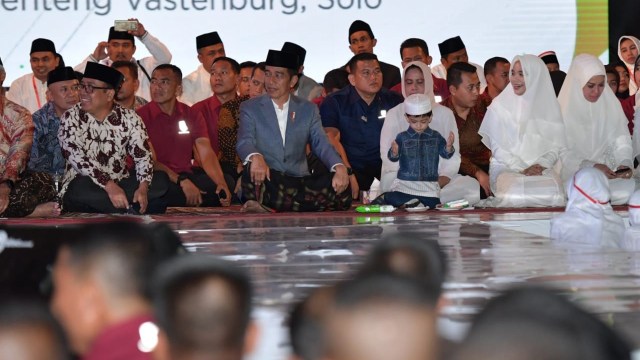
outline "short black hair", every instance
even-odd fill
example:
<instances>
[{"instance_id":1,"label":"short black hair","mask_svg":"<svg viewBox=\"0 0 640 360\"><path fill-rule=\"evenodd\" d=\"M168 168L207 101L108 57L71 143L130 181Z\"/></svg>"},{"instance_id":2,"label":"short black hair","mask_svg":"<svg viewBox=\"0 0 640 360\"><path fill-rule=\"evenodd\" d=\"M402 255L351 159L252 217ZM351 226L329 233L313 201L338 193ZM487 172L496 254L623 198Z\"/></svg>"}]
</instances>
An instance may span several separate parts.
<instances>
[{"instance_id":1,"label":"short black hair","mask_svg":"<svg viewBox=\"0 0 640 360\"><path fill-rule=\"evenodd\" d=\"M103 282L109 287L107 291L111 294L117 296L131 296L150 299L150 281L159 264L172 257L184 252L182 245L178 236L165 224L160 223L147 225L132 222L120 221L86 225L81 231L83 235L79 240L70 241L64 245L70 252L69 264L76 274L80 275L95 267L99 276L103 277Z\"/></svg>"},{"instance_id":2,"label":"short black hair","mask_svg":"<svg viewBox=\"0 0 640 360\"><path fill-rule=\"evenodd\" d=\"M212 354L225 351L242 349L245 335L250 320L252 292L249 277L243 269L230 262L210 256L197 254L189 254L167 262L159 271L154 281L154 299L155 315L160 327L165 331L172 351L193 353ZM212 301L209 285L211 281L222 282L225 289L223 293L216 293L215 299L220 301Z\"/></svg>"},{"instance_id":3,"label":"short black hair","mask_svg":"<svg viewBox=\"0 0 640 360\"><path fill-rule=\"evenodd\" d=\"M379 62L378 58L375 54L371 53L361 53L353 56L349 61L347 66L352 74L354 74L356 70L358 61L370 61L374 60L378 62Z\"/></svg>"},{"instance_id":4,"label":"short black hair","mask_svg":"<svg viewBox=\"0 0 640 360\"><path fill-rule=\"evenodd\" d=\"M485 62L484 67L484 73L485 77L493 73L499 63L504 63L509 64L509 62L506 58L500 57L492 57Z\"/></svg>"},{"instance_id":5,"label":"short black hair","mask_svg":"<svg viewBox=\"0 0 640 360\"><path fill-rule=\"evenodd\" d=\"M399 232L388 237L376 245L371 251L356 276L365 276L390 273L413 278L422 283L435 301L441 296L442 287L447 275L447 257L440 247L437 241L426 239L418 239L409 232ZM402 266L398 267L397 257L402 257Z\"/></svg>"},{"instance_id":6,"label":"short black hair","mask_svg":"<svg viewBox=\"0 0 640 360\"><path fill-rule=\"evenodd\" d=\"M52 336L56 349L50 349L55 352L50 354L51 358L61 360L69 358L68 350L65 345L65 340L63 330L51 314L47 306L39 301L28 299L11 298L0 301L0 331L4 330L15 331L18 326L25 326L36 327L44 329Z\"/></svg>"},{"instance_id":7,"label":"short black hair","mask_svg":"<svg viewBox=\"0 0 640 360\"><path fill-rule=\"evenodd\" d=\"M334 69L328 72L325 76L322 84L327 94L328 94L335 89L342 89L350 84L348 78L349 73L345 69L337 68L339 69Z\"/></svg>"},{"instance_id":8,"label":"short black hair","mask_svg":"<svg viewBox=\"0 0 640 360\"><path fill-rule=\"evenodd\" d=\"M462 73L466 73L471 74L476 73L477 70L475 66L465 62L458 62L453 64L448 68L447 73L447 86L453 86L457 88L462 82Z\"/></svg>"},{"instance_id":9,"label":"short black hair","mask_svg":"<svg viewBox=\"0 0 640 360\"><path fill-rule=\"evenodd\" d=\"M213 61L211 66L213 67L217 62L221 61L225 61L230 64L235 74L239 74L240 72L241 67L237 61L229 57L223 56L224 57L219 57L217 58Z\"/></svg>"},{"instance_id":10,"label":"short black hair","mask_svg":"<svg viewBox=\"0 0 640 360\"><path fill-rule=\"evenodd\" d=\"M129 61L116 61L111 64L111 67L116 69L125 67L129 69L133 79L138 81L138 66L135 62Z\"/></svg>"},{"instance_id":11,"label":"short black hair","mask_svg":"<svg viewBox=\"0 0 640 360\"><path fill-rule=\"evenodd\" d=\"M485 307L475 318L466 338L459 349L464 355L453 359L484 358L492 358L504 354L510 354L511 358L526 359L560 359L565 360L594 359L630 359L631 348L629 344L604 323L567 299L551 290L540 287L521 287L511 289L489 301Z\"/></svg>"},{"instance_id":12,"label":"short black hair","mask_svg":"<svg viewBox=\"0 0 640 360\"><path fill-rule=\"evenodd\" d=\"M304 360L320 360L323 353L325 342L324 326L323 322L329 309L330 311L334 287L323 287L314 290L309 296L302 301L294 304L288 317L289 334L293 353Z\"/></svg>"},{"instance_id":13,"label":"short black hair","mask_svg":"<svg viewBox=\"0 0 640 360\"><path fill-rule=\"evenodd\" d=\"M402 60L402 54L403 50L407 48L420 47L427 56L429 56L429 50L427 44L423 39L415 38L409 38L402 42L402 43L400 47L400 51L401 58Z\"/></svg>"},{"instance_id":14,"label":"short black hair","mask_svg":"<svg viewBox=\"0 0 640 360\"><path fill-rule=\"evenodd\" d=\"M245 61L239 64L240 69L248 68L252 68L253 69L257 64L256 62L252 61Z\"/></svg>"},{"instance_id":15,"label":"short black hair","mask_svg":"<svg viewBox=\"0 0 640 360\"><path fill-rule=\"evenodd\" d=\"M182 81L182 72L180 68L175 65L171 64L161 64L156 67L153 71L154 72L157 70L171 70L177 78L179 83L180 82Z\"/></svg>"},{"instance_id":16,"label":"short black hair","mask_svg":"<svg viewBox=\"0 0 640 360\"><path fill-rule=\"evenodd\" d=\"M254 66L252 71L251 76L253 78L257 69L262 70L260 71L265 72L266 68L266 62L259 62Z\"/></svg>"}]
</instances>

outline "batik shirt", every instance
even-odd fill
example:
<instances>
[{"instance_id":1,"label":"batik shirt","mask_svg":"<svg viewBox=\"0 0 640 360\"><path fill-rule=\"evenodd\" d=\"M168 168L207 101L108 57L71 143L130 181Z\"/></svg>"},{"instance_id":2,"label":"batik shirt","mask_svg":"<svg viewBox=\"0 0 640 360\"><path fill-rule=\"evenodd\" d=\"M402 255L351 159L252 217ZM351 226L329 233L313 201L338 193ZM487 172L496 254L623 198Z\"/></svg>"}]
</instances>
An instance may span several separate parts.
<instances>
[{"instance_id":1,"label":"batik shirt","mask_svg":"<svg viewBox=\"0 0 640 360\"><path fill-rule=\"evenodd\" d=\"M33 139L33 125L30 112L25 108L3 97L0 100L0 181L10 180L14 182L18 180L20 174L26 167Z\"/></svg>"},{"instance_id":2,"label":"batik shirt","mask_svg":"<svg viewBox=\"0 0 640 360\"><path fill-rule=\"evenodd\" d=\"M29 170L36 172L46 172L52 175L64 173L65 161L61 151L60 144L57 136L60 123L60 119L56 113L54 103L48 102L39 110L34 113L32 119L35 128L33 138L33 144L31 148L31 153L28 165Z\"/></svg>"},{"instance_id":3,"label":"batik shirt","mask_svg":"<svg viewBox=\"0 0 640 360\"><path fill-rule=\"evenodd\" d=\"M147 142L148 138L146 129L141 119L133 110L125 109L116 103L110 114L101 122L84 110L78 104L63 114L58 134L63 156L67 160L60 196L63 197L69 184L77 175L89 176L97 186L104 188L109 181L119 181L129 176L126 164L127 155L131 155L134 161L138 181L151 183L153 168L150 148Z\"/></svg>"}]
</instances>

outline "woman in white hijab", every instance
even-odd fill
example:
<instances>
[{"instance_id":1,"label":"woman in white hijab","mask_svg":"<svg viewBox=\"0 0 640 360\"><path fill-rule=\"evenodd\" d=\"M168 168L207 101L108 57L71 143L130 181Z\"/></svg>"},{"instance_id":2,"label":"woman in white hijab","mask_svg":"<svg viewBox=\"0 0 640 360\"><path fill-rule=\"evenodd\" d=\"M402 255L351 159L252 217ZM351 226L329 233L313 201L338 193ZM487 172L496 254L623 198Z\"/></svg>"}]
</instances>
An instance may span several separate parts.
<instances>
[{"instance_id":1,"label":"woman in white hijab","mask_svg":"<svg viewBox=\"0 0 640 360\"><path fill-rule=\"evenodd\" d=\"M639 56L640 40L634 36L626 35L619 38L618 45L618 55L621 60L625 63L629 72L630 76L633 76L634 64L635 59ZM631 79L629 82L629 91L630 97L637 93L638 88L638 84Z\"/></svg>"},{"instance_id":2,"label":"woman in white hijab","mask_svg":"<svg viewBox=\"0 0 640 360\"><path fill-rule=\"evenodd\" d=\"M628 205L629 226L625 231L623 240L622 247L628 250L635 251L640 250L640 190L633 193L629 200Z\"/></svg>"},{"instance_id":3,"label":"woman in white hijab","mask_svg":"<svg viewBox=\"0 0 640 360\"><path fill-rule=\"evenodd\" d=\"M620 103L606 83L606 75L604 67L600 60L594 56L582 53L574 58L558 98L562 111L569 150L563 160L564 169L563 178L567 181L579 168L594 167L602 172L609 180L609 187L611 194L611 203L615 205L625 204L635 189L635 181L632 177L632 142L627 125L628 123Z\"/></svg>"},{"instance_id":4,"label":"woman in white hijab","mask_svg":"<svg viewBox=\"0 0 640 360\"><path fill-rule=\"evenodd\" d=\"M433 87L433 79L429 67L421 61L414 61L407 64L403 71L403 78L401 83L402 91L404 97L418 93L427 95L431 100L433 116L429 127L445 136L451 132L455 133L454 148L459 149L458 130L453 113L450 109L435 102ZM458 150L450 159L440 159L438 169L440 178L444 177L450 180L447 184L441 184L440 201L444 203L457 200L465 199L472 205L480 201L479 183L472 177L459 175L460 157ZM400 163L390 161L387 156L391 144L399 133L407 130L408 126L405 117L404 105L402 103L388 111L381 133L380 148L382 162L381 181L381 192L390 191L391 186L396 178Z\"/></svg>"},{"instance_id":5,"label":"woman in white hijab","mask_svg":"<svg viewBox=\"0 0 640 360\"><path fill-rule=\"evenodd\" d=\"M510 75L510 83L493 101L489 107L479 130L483 142L492 152L489 173L492 191L496 197L487 200L485 206L516 207L562 206L566 202L558 171L560 154L566 149L563 122L549 73L543 61L534 55L521 55L513 58Z\"/></svg>"},{"instance_id":6,"label":"woman in white hijab","mask_svg":"<svg viewBox=\"0 0 640 360\"><path fill-rule=\"evenodd\" d=\"M618 247L626 230L622 218L614 212L609 202L610 196L607 178L602 172L592 167L588 167L577 172L567 184L568 202L564 213L554 216L551 220L550 236L552 240L564 243L578 243L596 246L609 247Z\"/></svg>"}]
</instances>

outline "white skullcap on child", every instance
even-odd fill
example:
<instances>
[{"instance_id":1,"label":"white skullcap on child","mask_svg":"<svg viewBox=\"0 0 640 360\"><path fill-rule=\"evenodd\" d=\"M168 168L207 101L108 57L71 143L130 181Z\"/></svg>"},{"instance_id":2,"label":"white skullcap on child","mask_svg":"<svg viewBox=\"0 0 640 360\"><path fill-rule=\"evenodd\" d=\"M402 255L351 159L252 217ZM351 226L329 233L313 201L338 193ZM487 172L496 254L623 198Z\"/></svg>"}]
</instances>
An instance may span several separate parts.
<instances>
[{"instance_id":1,"label":"white skullcap on child","mask_svg":"<svg viewBox=\"0 0 640 360\"><path fill-rule=\"evenodd\" d=\"M424 94L414 94L407 97L404 102L404 110L407 115L414 115L414 116L427 114L432 111L431 102L428 96Z\"/></svg>"}]
</instances>

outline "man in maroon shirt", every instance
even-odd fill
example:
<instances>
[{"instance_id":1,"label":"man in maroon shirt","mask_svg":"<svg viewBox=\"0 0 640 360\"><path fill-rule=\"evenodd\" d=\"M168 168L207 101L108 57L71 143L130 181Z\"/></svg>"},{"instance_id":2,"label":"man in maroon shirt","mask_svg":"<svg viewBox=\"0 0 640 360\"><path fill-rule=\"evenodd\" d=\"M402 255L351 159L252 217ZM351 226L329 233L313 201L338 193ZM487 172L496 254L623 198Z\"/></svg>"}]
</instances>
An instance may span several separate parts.
<instances>
[{"instance_id":1,"label":"man in maroon shirt","mask_svg":"<svg viewBox=\"0 0 640 360\"><path fill-rule=\"evenodd\" d=\"M233 59L226 57L219 57L212 63L210 80L214 95L193 105L193 111L198 114L202 114L206 124L208 133L212 148L217 155L220 152L218 126L219 115L222 105L227 102L233 100L237 97L237 90L241 79L240 74L240 65Z\"/></svg>"},{"instance_id":2,"label":"man in maroon shirt","mask_svg":"<svg viewBox=\"0 0 640 360\"><path fill-rule=\"evenodd\" d=\"M400 47L400 52L403 68L409 63L413 61L420 61L424 63L428 66L431 66L432 58L429 54L428 46L424 40L416 38L409 38L402 43ZM434 89L434 94L442 99L446 99L450 95L446 80L438 78L432 74ZM400 83L390 89L402 95L402 84Z\"/></svg>"},{"instance_id":3,"label":"man in maroon shirt","mask_svg":"<svg viewBox=\"0 0 640 360\"><path fill-rule=\"evenodd\" d=\"M164 198L168 206L228 206L230 202L230 192L216 155L212 150L203 118L186 105L176 100L182 89L181 83L182 73L178 67L168 64L156 66L152 74L150 89L152 101L136 111L145 124L155 156L154 168L167 173L170 179L169 188ZM191 160L194 152L202 167L192 167Z\"/></svg>"},{"instance_id":4,"label":"man in maroon shirt","mask_svg":"<svg viewBox=\"0 0 640 360\"><path fill-rule=\"evenodd\" d=\"M485 198L491 194L488 175L491 152L482 142L478 131L484 117L484 110L478 103L480 82L474 66L465 62L459 62L451 65L447 73L447 81L451 96L443 101L442 105L447 106L453 111L458 127L461 161L459 173L476 178L480 184L481 190L481 198Z\"/></svg>"},{"instance_id":5,"label":"man in maroon shirt","mask_svg":"<svg viewBox=\"0 0 640 360\"><path fill-rule=\"evenodd\" d=\"M141 345L149 344L142 336L153 328L148 286L156 267L161 263L184 251L177 236L164 225L156 224L149 226L131 222L92 224L80 229L75 241L70 241L59 249L53 272L54 291L51 302L52 311L63 327L73 351L85 360L151 360L151 355Z\"/></svg>"},{"instance_id":6,"label":"man in maroon shirt","mask_svg":"<svg viewBox=\"0 0 640 360\"><path fill-rule=\"evenodd\" d=\"M484 113L494 98L500 94L509 83L509 76L510 64L508 60L502 57L492 57L485 62L484 67L484 73L487 84L485 90L479 97L478 104L483 110Z\"/></svg>"}]
</instances>

